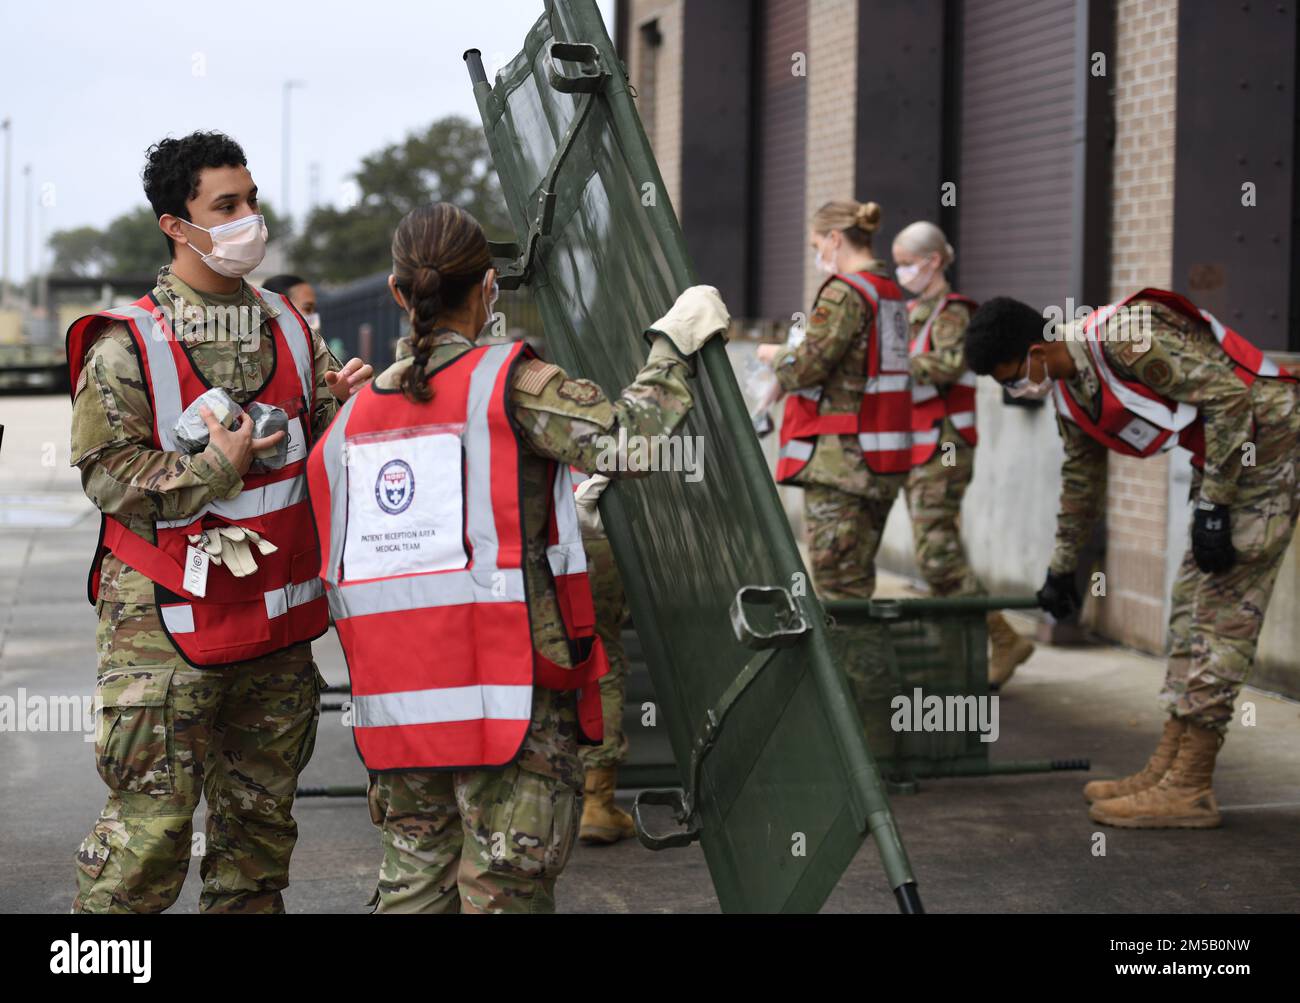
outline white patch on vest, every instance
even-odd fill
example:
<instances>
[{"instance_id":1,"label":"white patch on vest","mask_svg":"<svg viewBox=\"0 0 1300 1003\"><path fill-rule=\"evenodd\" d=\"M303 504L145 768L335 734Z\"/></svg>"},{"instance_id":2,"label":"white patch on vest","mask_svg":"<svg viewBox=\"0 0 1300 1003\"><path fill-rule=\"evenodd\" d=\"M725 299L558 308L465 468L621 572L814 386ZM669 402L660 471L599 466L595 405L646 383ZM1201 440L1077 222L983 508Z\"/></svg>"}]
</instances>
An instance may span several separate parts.
<instances>
[{"instance_id":1,"label":"white patch on vest","mask_svg":"<svg viewBox=\"0 0 1300 1003\"><path fill-rule=\"evenodd\" d=\"M1119 431L1116 436L1139 451L1144 450L1158 436L1160 429L1141 418L1135 417Z\"/></svg>"},{"instance_id":2,"label":"white patch on vest","mask_svg":"<svg viewBox=\"0 0 1300 1003\"><path fill-rule=\"evenodd\" d=\"M187 546L183 584L184 589L196 597L205 597L206 591L206 585L211 555L192 546Z\"/></svg>"},{"instance_id":3,"label":"white patch on vest","mask_svg":"<svg viewBox=\"0 0 1300 1003\"><path fill-rule=\"evenodd\" d=\"M347 443L348 518L343 557L344 579L353 581L464 568L468 562L464 544L464 505L462 485L462 449L460 435L443 432Z\"/></svg>"},{"instance_id":4,"label":"white patch on vest","mask_svg":"<svg viewBox=\"0 0 1300 1003\"><path fill-rule=\"evenodd\" d=\"M288 442L286 464L293 463L306 458L306 442L302 419L296 417L289 421L287 429Z\"/></svg>"},{"instance_id":5,"label":"white patch on vest","mask_svg":"<svg viewBox=\"0 0 1300 1003\"><path fill-rule=\"evenodd\" d=\"M907 317L906 302L899 300L882 299L878 303L877 329L880 358L880 373L909 373L909 328Z\"/></svg>"}]
</instances>

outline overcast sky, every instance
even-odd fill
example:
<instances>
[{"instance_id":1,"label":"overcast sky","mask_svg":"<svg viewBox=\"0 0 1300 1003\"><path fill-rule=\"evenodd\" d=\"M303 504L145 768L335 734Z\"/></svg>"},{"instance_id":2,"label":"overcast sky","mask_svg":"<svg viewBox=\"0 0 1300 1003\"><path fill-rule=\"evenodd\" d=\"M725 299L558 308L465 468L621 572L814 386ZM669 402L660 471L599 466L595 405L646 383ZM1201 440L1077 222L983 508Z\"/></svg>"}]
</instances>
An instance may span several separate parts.
<instances>
[{"instance_id":1,"label":"overcast sky","mask_svg":"<svg viewBox=\"0 0 1300 1003\"><path fill-rule=\"evenodd\" d=\"M233 0L215 4L164 3L153 0L0 0L0 118L12 118L11 278L23 276L24 165L32 165L33 234L84 225L99 226L145 202L139 179L146 147L164 135L179 136L198 128L226 131L243 145L255 180L275 210L282 212L282 82L302 80L291 99L290 208L299 219L310 203L310 164L319 163L319 201L344 205L350 192L346 180L364 155L452 112L479 120L461 53L472 46L481 49L490 74L519 50L524 34L544 9L542 0ZM613 0L599 0L612 36Z\"/></svg>"}]
</instances>

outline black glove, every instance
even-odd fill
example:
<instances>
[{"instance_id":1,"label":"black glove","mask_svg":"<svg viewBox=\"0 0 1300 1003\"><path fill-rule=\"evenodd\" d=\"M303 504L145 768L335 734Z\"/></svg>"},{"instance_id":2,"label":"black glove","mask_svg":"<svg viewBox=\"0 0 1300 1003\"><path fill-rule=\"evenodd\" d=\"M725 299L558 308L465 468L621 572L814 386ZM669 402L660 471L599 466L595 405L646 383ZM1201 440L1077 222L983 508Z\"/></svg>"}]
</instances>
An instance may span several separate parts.
<instances>
[{"instance_id":1,"label":"black glove","mask_svg":"<svg viewBox=\"0 0 1300 1003\"><path fill-rule=\"evenodd\" d=\"M1075 575L1073 571L1066 573L1057 573L1049 570L1044 584L1036 596L1039 606L1058 620L1065 620L1081 608L1082 602L1075 583Z\"/></svg>"},{"instance_id":2,"label":"black glove","mask_svg":"<svg viewBox=\"0 0 1300 1003\"><path fill-rule=\"evenodd\" d=\"M1207 573L1221 573L1232 567L1236 560L1236 553L1231 540L1229 509L1227 505L1217 505L1201 500L1195 509L1191 536L1193 557L1200 570Z\"/></svg>"}]
</instances>

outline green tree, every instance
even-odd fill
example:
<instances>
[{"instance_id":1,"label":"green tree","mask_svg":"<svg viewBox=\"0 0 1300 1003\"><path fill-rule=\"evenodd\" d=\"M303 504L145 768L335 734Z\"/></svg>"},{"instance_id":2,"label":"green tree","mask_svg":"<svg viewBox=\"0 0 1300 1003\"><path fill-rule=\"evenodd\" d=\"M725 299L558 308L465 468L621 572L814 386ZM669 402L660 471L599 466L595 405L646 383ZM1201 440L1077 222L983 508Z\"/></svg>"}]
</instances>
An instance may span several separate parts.
<instances>
[{"instance_id":1,"label":"green tree","mask_svg":"<svg viewBox=\"0 0 1300 1003\"><path fill-rule=\"evenodd\" d=\"M48 245L53 255L51 270L57 275L94 276L103 274L107 254L104 244L105 237L104 232L90 225L53 232L48 239Z\"/></svg>"},{"instance_id":2,"label":"green tree","mask_svg":"<svg viewBox=\"0 0 1300 1003\"><path fill-rule=\"evenodd\" d=\"M358 204L344 209L328 206L318 207L306 218L301 235L290 250L295 270L316 281L347 281L391 268L391 236L401 218L414 207L440 201L452 202L472 213L484 226L491 238L508 238L512 232L482 128L457 115L438 119L423 133L415 133L364 158L353 176L359 190Z\"/></svg>"}]
</instances>

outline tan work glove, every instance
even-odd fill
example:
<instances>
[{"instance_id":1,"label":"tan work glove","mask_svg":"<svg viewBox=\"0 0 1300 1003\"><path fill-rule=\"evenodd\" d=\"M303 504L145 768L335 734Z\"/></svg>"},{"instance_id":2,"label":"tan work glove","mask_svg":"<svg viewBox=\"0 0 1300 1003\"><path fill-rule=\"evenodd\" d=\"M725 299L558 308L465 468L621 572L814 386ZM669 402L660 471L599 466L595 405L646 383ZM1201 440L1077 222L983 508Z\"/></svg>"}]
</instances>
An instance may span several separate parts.
<instances>
[{"instance_id":1,"label":"tan work glove","mask_svg":"<svg viewBox=\"0 0 1300 1003\"><path fill-rule=\"evenodd\" d=\"M576 488L575 497L579 525L584 535L604 536L604 533L597 504L600 497L610 482L609 478L599 473L591 476Z\"/></svg>"},{"instance_id":2,"label":"tan work glove","mask_svg":"<svg viewBox=\"0 0 1300 1003\"><path fill-rule=\"evenodd\" d=\"M724 335L730 325L730 315L717 289L711 286L693 286L682 292L668 312L646 330L647 335L662 334L668 338L681 356L687 358L695 354L708 339L720 334Z\"/></svg>"},{"instance_id":3,"label":"tan work glove","mask_svg":"<svg viewBox=\"0 0 1300 1003\"><path fill-rule=\"evenodd\" d=\"M255 545L259 552L264 555L275 552L277 548L254 531L238 526L222 526L217 529L221 542L221 558L234 577L245 577L255 572L258 566L252 554L252 549Z\"/></svg>"}]
</instances>

